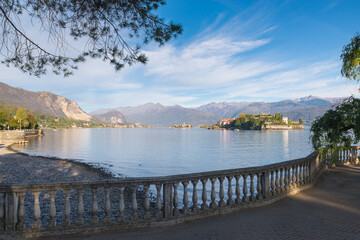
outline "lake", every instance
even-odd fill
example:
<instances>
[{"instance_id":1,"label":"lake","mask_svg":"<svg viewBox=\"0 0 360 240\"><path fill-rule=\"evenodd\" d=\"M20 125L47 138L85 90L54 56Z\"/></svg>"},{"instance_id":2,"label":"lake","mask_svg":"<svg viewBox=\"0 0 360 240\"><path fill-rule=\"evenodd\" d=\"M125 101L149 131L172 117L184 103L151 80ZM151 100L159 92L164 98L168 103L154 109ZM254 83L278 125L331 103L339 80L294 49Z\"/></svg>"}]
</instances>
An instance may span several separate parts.
<instances>
[{"instance_id":1,"label":"lake","mask_svg":"<svg viewBox=\"0 0 360 240\"><path fill-rule=\"evenodd\" d=\"M192 129L148 128L136 128L132 129L120 128L106 128L102 129L59 129L55 131L45 131L45 137L29 138L29 142L26 146L18 145L14 146L17 150L34 155L49 156L75 160L104 168L118 176L135 177L161 176L217 170L258 166L305 157L313 151L309 140L309 130L299 131L242 131L220 130Z\"/></svg>"}]
</instances>

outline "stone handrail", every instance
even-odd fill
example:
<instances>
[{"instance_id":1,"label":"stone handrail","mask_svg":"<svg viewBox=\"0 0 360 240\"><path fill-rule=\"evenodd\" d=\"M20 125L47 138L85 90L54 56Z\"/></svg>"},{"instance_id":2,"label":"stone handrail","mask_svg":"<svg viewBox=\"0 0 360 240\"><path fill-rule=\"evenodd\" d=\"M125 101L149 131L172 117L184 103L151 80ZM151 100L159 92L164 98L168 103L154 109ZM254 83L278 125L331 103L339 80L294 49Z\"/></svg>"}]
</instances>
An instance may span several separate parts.
<instances>
[{"instance_id":1,"label":"stone handrail","mask_svg":"<svg viewBox=\"0 0 360 240\"><path fill-rule=\"evenodd\" d=\"M96 232L105 231L118 231L153 225L163 225L234 211L245 208L269 204L273 202L311 186L328 162L327 158L320 160L317 154L313 153L304 158L264 166L197 173L160 177L113 179L105 181L44 184L10 185L0 185L0 234L21 234L21 236L32 237ZM339 153L339 164L358 161L358 146Z\"/></svg>"}]
</instances>

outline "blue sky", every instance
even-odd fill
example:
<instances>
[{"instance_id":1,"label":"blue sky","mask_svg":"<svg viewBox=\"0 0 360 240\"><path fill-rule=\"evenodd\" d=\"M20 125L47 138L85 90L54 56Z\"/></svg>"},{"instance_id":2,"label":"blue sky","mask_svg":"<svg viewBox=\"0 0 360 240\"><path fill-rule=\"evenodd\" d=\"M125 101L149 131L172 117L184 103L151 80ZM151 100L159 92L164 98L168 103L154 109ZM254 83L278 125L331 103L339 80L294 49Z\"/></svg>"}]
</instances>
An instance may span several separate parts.
<instances>
[{"instance_id":1,"label":"blue sky","mask_svg":"<svg viewBox=\"0 0 360 240\"><path fill-rule=\"evenodd\" d=\"M17 69L0 66L0 80L10 85L34 91L50 91L78 102L85 111L122 106L135 106L149 102L153 102L168 105L197 106L211 102L234 101L263 101L268 102L313 95L323 97L345 97L353 94L357 95L357 84L341 77L340 72L341 65L340 56L343 45L347 44L355 33L359 31L360 1L356 0L310 1L291 0L285 1L193 0L168 0L167 5L156 12L168 20L183 24L184 32L178 39L173 40L163 47L151 44L142 47L149 60L148 64L128 67L118 73L108 64L100 61L90 60L80 66L73 76L66 78L49 74L40 78L32 77L22 73ZM39 42L46 41L37 36Z\"/></svg>"}]
</instances>

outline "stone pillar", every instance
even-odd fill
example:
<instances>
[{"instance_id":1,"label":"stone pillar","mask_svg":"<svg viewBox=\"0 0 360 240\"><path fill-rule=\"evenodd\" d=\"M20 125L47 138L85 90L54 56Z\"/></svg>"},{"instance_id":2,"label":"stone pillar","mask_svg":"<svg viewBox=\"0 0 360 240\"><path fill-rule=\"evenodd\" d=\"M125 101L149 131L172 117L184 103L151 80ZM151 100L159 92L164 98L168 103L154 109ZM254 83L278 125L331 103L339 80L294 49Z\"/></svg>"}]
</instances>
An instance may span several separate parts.
<instances>
[{"instance_id":1,"label":"stone pillar","mask_svg":"<svg viewBox=\"0 0 360 240\"><path fill-rule=\"evenodd\" d=\"M17 198L15 195L15 193L6 193L5 196L5 230L14 230L17 218L17 206L18 206L17 202Z\"/></svg>"},{"instance_id":2,"label":"stone pillar","mask_svg":"<svg viewBox=\"0 0 360 240\"><path fill-rule=\"evenodd\" d=\"M172 184L164 184L163 187L163 215L166 219L167 218L172 216L172 207L173 203L172 198L172 188L173 188Z\"/></svg>"},{"instance_id":3,"label":"stone pillar","mask_svg":"<svg viewBox=\"0 0 360 240\"><path fill-rule=\"evenodd\" d=\"M263 173L265 174L261 175L264 177L263 183L264 183L263 193L264 192L263 196L265 199L269 198L270 192L269 188L270 189L269 177L270 173L271 172L267 171Z\"/></svg>"}]
</instances>

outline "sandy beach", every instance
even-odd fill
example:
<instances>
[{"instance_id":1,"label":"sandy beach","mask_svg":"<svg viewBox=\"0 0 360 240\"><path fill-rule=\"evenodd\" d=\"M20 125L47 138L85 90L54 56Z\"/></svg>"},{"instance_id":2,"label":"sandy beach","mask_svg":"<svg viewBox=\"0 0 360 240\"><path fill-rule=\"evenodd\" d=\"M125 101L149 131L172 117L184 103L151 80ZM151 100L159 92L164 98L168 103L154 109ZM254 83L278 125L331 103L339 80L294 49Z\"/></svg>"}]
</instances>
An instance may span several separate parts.
<instances>
[{"instance_id":1,"label":"sandy beach","mask_svg":"<svg viewBox=\"0 0 360 240\"><path fill-rule=\"evenodd\" d=\"M14 143L10 141L0 141L0 183L6 184L10 183L15 184L40 183L68 182L83 181L93 181L114 178L109 174L101 170L82 163L78 163L70 161L43 157L29 156L19 153L8 148Z\"/></svg>"}]
</instances>

